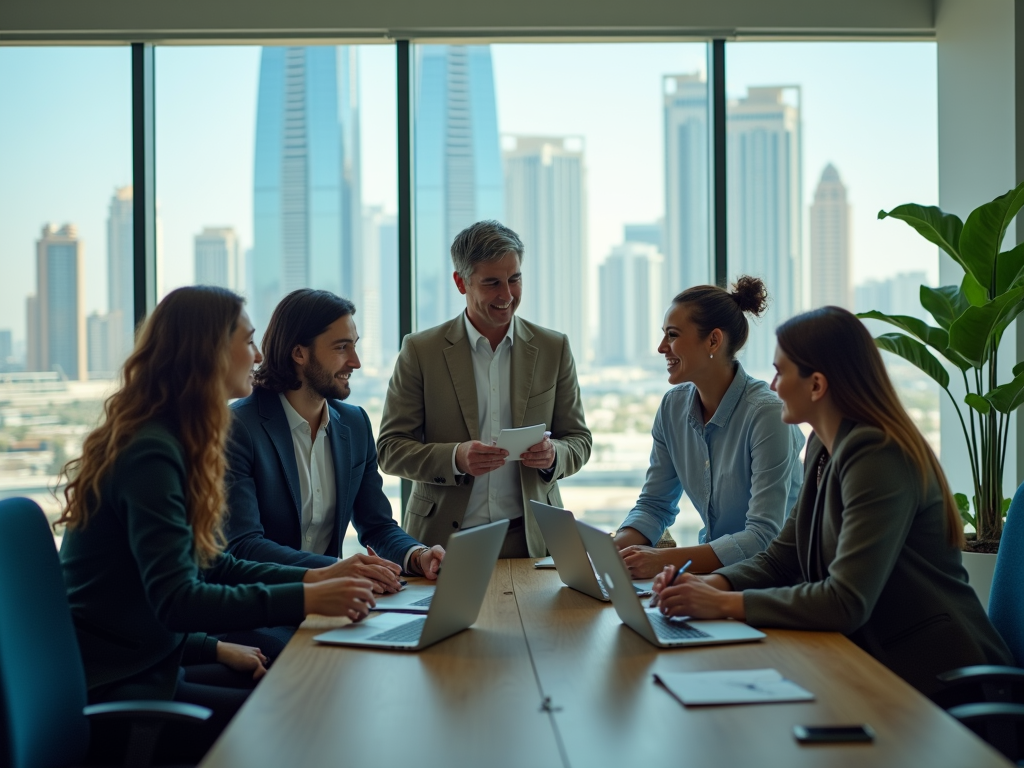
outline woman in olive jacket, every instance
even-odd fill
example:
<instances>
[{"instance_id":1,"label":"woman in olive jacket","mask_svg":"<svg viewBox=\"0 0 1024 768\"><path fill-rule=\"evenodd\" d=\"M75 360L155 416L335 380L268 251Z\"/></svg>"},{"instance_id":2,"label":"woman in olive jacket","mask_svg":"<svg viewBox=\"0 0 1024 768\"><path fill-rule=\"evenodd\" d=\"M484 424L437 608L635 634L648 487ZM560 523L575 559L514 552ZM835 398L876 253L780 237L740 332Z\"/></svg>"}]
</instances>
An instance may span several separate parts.
<instances>
[{"instance_id":1,"label":"woman in olive jacket","mask_svg":"<svg viewBox=\"0 0 1024 768\"><path fill-rule=\"evenodd\" d=\"M661 589L667 574L660 574L655 585L665 614L709 618L736 617L756 626L841 632L920 691L930 695L941 687L935 676L953 668L975 664L1012 664L1011 655L985 614L961 564L962 522L938 460L900 403L869 332L854 315L837 307L825 307L793 318L777 328L776 374L772 386L783 402L782 419L788 423L808 422L815 431L808 443L802 492L782 531L763 553L704 577L683 576L671 587Z\"/></svg>"},{"instance_id":2,"label":"woman in olive jacket","mask_svg":"<svg viewBox=\"0 0 1024 768\"><path fill-rule=\"evenodd\" d=\"M84 441L82 456L68 464L63 522L67 527L60 552L68 597L82 655L91 702L137 699L171 699L208 706L215 711L207 726L173 740L179 758L197 760L248 695L228 669L259 679L267 659L257 649L220 642L203 634L298 623L310 612L361 619L374 604L370 580L348 577L341 564L313 570L241 561L223 552L225 443L230 417L226 401L251 393L253 366L262 359L252 340L253 329L239 296L217 287L179 288L161 301L141 330L135 348L123 367L123 386L106 401L104 422ZM198 678L181 666L207 662Z\"/></svg>"}]
</instances>

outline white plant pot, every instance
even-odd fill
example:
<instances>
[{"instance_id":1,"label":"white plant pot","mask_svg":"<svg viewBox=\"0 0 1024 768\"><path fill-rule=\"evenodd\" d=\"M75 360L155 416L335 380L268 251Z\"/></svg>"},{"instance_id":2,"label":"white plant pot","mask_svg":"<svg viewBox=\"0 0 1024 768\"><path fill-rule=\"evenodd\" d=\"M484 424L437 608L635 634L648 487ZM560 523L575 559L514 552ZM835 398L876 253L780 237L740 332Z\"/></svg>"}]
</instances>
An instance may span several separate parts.
<instances>
[{"instance_id":1,"label":"white plant pot","mask_svg":"<svg viewBox=\"0 0 1024 768\"><path fill-rule=\"evenodd\" d=\"M988 612L988 602L997 556L993 554L968 552L962 552L963 564L968 573L970 585L974 588L984 609Z\"/></svg>"}]
</instances>

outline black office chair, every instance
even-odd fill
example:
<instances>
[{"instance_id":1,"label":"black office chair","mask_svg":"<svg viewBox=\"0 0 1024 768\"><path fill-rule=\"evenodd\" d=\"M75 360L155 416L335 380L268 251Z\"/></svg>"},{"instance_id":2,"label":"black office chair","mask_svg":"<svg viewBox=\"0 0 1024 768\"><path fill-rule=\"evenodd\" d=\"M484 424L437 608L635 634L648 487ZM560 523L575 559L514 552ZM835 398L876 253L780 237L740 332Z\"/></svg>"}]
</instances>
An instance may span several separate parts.
<instances>
[{"instance_id":1,"label":"black office chair","mask_svg":"<svg viewBox=\"0 0 1024 768\"><path fill-rule=\"evenodd\" d=\"M61 768L81 763L88 755L91 722L126 718L132 724L125 757L125 766L148 766L162 726L171 721L204 722L213 713L205 707L166 701L129 701L87 706L85 675L68 605L62 571L49 527L40 507L29 499L18 498L0 501L0 764L14 768Z\"/></svg>"},{"instance_id":2,"label":"black office chair","mask_svg":"<svg viewBox=\"0 0 1024 768\"><path fill-rule=\"evenodd\" d=\"M1016 492L1009 508L1000 544L989 600L989 617L1013 655L1018 667L994 666L989 665L966 667L944 673L938 677L947 687L935 698L948 712L966 725L1012 760L1024 765L1024 602L1023 598L1024 564L1024 483Z\"/></svg>"}]
</instances>

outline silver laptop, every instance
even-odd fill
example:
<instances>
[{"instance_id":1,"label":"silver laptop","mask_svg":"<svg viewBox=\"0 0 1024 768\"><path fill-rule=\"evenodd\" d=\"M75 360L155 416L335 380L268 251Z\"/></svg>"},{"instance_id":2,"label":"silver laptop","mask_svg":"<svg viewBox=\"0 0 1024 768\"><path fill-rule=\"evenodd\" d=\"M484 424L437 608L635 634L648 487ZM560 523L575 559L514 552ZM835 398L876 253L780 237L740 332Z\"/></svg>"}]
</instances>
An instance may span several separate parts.
<instances>
[{"instance_id":1,"label":"silver laptop","mask_svg":"<svg viewBox=\"0 0 1024 768\"><path fill-rule=\"evenodd\" d=\"M374 611L383 612L393 611L398 612L427 614L437 587L432 584L427 585L406 585L397 593L375 596L375 606Z\"/></svg>"},{"instance_id":2,"label":"silver laptop","mask_svg":"<svg viewBox=\"0 0 1024 768\"><path fill-rule=\"evenodd\" d=\"M749 642L762 639L767 635L741 622L732 620L683 620L665 617L656 609L646 609L631 587L628 571L608 534L577 520L576 524L584 544L611 597L612 602L622 622L656 646L671 647Z\"/></svg>"},{"instance_id":3,"label":"silver laptop","mask_svg":"<svg viewBox=\"0 0 1024 768\"><path fill-rule=\"evenodd\" d=\"M423 649L469 627L476 621L510 522L503 520L456 533L450 537L432 601L426 616L412 616L401 613L381 613L365 620L314 637L320 643L411 651Z\"/></svg>"},{"instance_id":4,"label":"silver laptop","mask_svg":"<svg viewBox=\"0 0 1024 768\"><path fill-rule=\"evenodd\" d=\"M570 511L531 500L531 506L553 560L559 576L564 584L595 599L608 602L610 598L596 572L578 531L575 518ZM651 582L631 582L637 595L651 595Z\"/></svg>"}]
</instances>

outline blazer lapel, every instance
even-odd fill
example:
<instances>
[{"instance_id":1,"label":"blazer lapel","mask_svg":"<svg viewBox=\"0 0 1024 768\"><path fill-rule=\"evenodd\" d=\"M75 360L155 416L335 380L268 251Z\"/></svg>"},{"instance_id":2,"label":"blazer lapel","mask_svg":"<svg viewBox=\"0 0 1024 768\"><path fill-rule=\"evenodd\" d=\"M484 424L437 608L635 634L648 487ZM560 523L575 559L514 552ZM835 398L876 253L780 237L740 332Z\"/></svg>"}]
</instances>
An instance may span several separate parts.
<instances>
[{"instance_id":1,"label":"blazer lapel","mask_svg":"<svg viewBox=\"0 0 1024 768\"><path fill-rule=\"evenodd\" d=\"M352 465L350 429L342 424L338 413L328 405L330 416L328 432L335 478L336 510L334 537L339 555L341 551L341 537L349 522L346 514L352 502L351 495L353 489L350 480Z\"/></svg>"},{"instance_id":2,"label":"blazer lapel","mask_svg":"<svg viewBox=\"0 0 1024 768\"><path fill-rule=\"evenodd\" d=\"M461 313L450 326L445 338L453 345L443 350L450 376L470 438L474 440L479 440L479 422L477 396L472 356Z\"/></svg>"},{"instance_id":3,"label":"blazer lapel","mask_svg":"<svg viewBox=\"0 0 1024 768\"><path fill-rule=\"evenodd\" d=\"M260 413L266 420L263 425L278 455L296 516L301 520L301 506L299 490L299 478L293 443L285 413L277 394L261 388L257 391L260 393Z\"/></svg>"},{"instance_id":4,"label":"blazer lapel","mask_svg":"<svg viewBox=\"0 0 1024 768\"><path fill-rule=\"evenodd\" d=\"M526 404L530 394L534 377L538 351L537 347L531 343L533 335L525 326L522 321L516 318L515 339L512 346L511 363L511 397L512 425L517 428L522 426L526 408Z\"/></svg>"}]
</instances>

